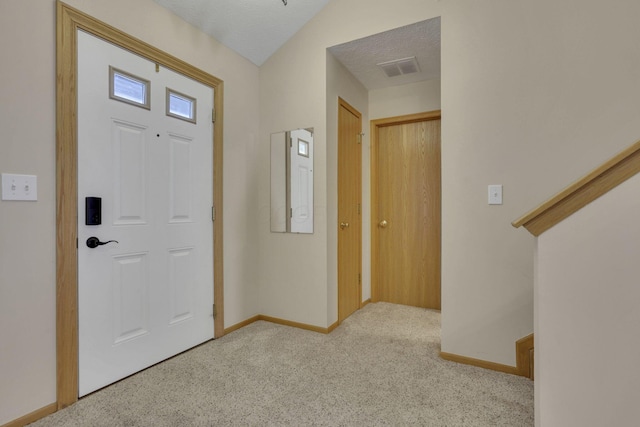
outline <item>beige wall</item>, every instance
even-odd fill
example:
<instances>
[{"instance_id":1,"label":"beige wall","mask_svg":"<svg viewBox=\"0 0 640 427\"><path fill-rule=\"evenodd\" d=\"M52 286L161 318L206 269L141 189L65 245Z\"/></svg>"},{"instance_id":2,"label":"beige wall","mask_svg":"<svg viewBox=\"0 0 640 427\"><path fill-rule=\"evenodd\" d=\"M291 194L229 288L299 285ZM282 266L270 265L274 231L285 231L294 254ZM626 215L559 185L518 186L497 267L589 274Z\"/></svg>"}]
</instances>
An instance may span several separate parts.
<instances>
[{"instance_id":1,"label":"beige wall","mask_svg":"<svg viewBox=\"0 0 640 427\"><path fill-rule=\"evenodd\" d=\"M287 94L287 101L272 109L265 98L261 98L261 141L267 141L269 132L281 128L281 123L295 117L327 131L327 135L320 134L315 150L326 150L327 157L316 162L316 171L327 179L316 181L317 203L327 206L326 220L316 221L325 232L312 248L302 241L290 241L287 254L294 265L310 251L324 267L318 276L308 276L301 270L288 277L289 285L283 285L276 274L266 281L269 297L264 306L274 314L304 322L324 321L323 312L332 313L333 295L328 291L328 300L318 300L323 290L334 286L334 268L331 259L336 250L331 223L335 224L335 189L331 160L330 123L315 104L331 103L324 94L327 76L318 71L327 47L436 16L442 16L442 77L441 81L443 190L442 290L443 294L442 351L515 366L514 342L533 331L533 238L511 227L510 222L638 137L640 128L637 118L640 101L634 70L640 68L640 58L633 44L639 31L630 17L638 13L637 3L620 0L607 4L574 0L533 2L497 0L479 3L470 0L454 2L401 1L372 4L363 0L332 2L261 68L261 93ZM296 282L314 281L313 293L296 292L294 310L283 302ZM490 183L504 185L504 205L487 206L487 187ZM272 244L261 239L261 263L270 265L279 252L270 250ZM378 114L375 94L370 94L370 117L387 114L381 106ZM305 79L294 76L306 64L312 64ZM359 26L351 25L350 16L358 16Z\"/></svg>"},{"instance_id":2,"label":"beige wall","mask_svg":"<svg viewBox=\"0 0 640 427\"><path fill-rule=\"evenodd\" d=\"M0 5L0 49L3 59L0 83L2 98L0 105L0 172L38 175L38 202L0 202L0 341L0 425L55 402L55 85L55 2L51 0L3 0ZM129 1L123 0L98 1L68 0L69 4L206 71L224 80L225 97L224 138L224 225L225 325L231 325L258 313L257 286L257 269L254 261L257 256L257 227L254 213L257 209L257 186L258 103L258 67L194 29L150 0Z\"/></svg>"},{"instance_id":3,"label":"beige wall","mask_svg":"<svg viewBox=\"0 0 640 427\"><path fill-rule=\"evenodd\" d=\"M640 58L638 50L640 3L628 0L596 1L575 0L534 2L506 0L440 2L436 0L398 0L390 3L361 0L334 0L259 69L184 23L149 0L125 1L74 0L69 3L225 80L225 324L231 325L259 313L325 327L335 319L335 224L336 220L335 145L329 111L333 89L328 82L335 70L327 56L325 48L415 22L442 15L442 76L441 83L443 191L442 289L443 293L442 351L513 365L515 340L533 331L533 237L508 225L511 221L640 137L640 87L637 83ZM55 73L54 68L54 4L52 0L2 0L0 8L0 47L4 60L0 85L2 91L0 172L29 173L39 176L39 201L34 203L0 202L0 325L0 378L0 424L54 401L55 217L54 162ZM315 127L316 233L306 236L274 235L268 232L268 134L297 127ZM487 184L504 184L504 206L486 205ZM364 107L374 119L375 95L370 94L371 105Z\"/></svg>"},{"instance_id":4,"label":"beige wall","mask_svg":"<svg viewBox=\"0 0 640 427\"><path fill-rule=\"evenodd\" d=\"M311 126L316 129L314 158L315 200L315 234L304 236L269 233L268 217L261 218L260 245L261 307L264 314L326 328L337 320L337 181L337 159L335 130L337 125L337 95L354 96L353 104L364 114L363 129L368 140L368 107L366 90L345 85L350 79L326 51L328 47L440 15L438 1L408 0L400 2L367 2L363 0L331 2L260 68L261 157L266 165L268 158L267 147L270 133L287 129ZM264 195L268 184L268 171L263 168L261 183L261 211L267 211L268 193ZM368 159L363 165L364 186L363 202L368 200ZM369 242L365 239L362 256L369 255ZM368 222L363 222L363 229L368 240ZM363 297L370 294L370 287L363 291ZM353 16L358 16L358 25L353 25ZM362 153L368 158L368 143ZM366 209L362 219L369 217ZM366 258L363 267L369 264ZM369 270L365 273L369 281Z\"/></svg>"},{"instance_id":5,"label":"beige wall","mask_svg":"<svg viewBox=\"0 0 640 427\"><path fill-rule=\"evenodd\" d=\"M539 141L530 114L545 117L545 112L531 109L540 89L535 84L543 67L530 54L531 45L548 24L530 27L534 22L526 11L533 14L539 2L492 1L488 2L459 1L447 3L442 19L442 257L442 351L515 367L515 341L533 332L533 240L528 234L512 229L510 222L543 198L541 175L560 186L563 178L550 167L548 158L557 155L557 147L568 142ZM488 184L503 184L503 205L487 205ZM544 70L554 65L545 61Z\"/></svg>"},{"instance_id":6,"label":"beige wall","mask_svg":"<svg viewBox=\"0 0 640 427\"><path fill-rule=\"evenodd\" d=\"M258 146L260 162L257 170L259 174L259 255L260 283L259 296L261 313L283 319L323 327L327 327L327 299L326 295L327 269L326 187L322 184L326 181L325 120L324 81L316 82L325 76L324 56L314 55L314 51L298 48L302 44L315 37L304 27L293 40L274 55L279 59L270 59L260 70L260 133ZM271 133L309 127L314 129L314 234L302 234L271 233L269 226L269 142Z\"/></svg>"},{"instance_id":7,"label":"beige wall","mask_svg":"<svg viewBox=\"0 0 640 427\"><path fill-rule=\"evenodd\" d=\"M10 0L0 4L0 51L3 59L0 74L0 130L0 172L38 175L38 202L0 202L0 425L55 401L55 173L54 164L55 78L54 61L55 55L54 2Z\"/></svg>"},{"instance_id":8,"label":"beige wall","mask_svg":"<svg viewBox=\"0 0 640 427\"><path fill-rule=\"evenodd\" d=\"M441 79L435 79L426 81L380 89L371 90L369 93L369 103L370 115L372 120L437 110L441 108Z\"/></svg>"},{"instance_id":9,"label":"beige wall","mask_svg":"<svg viewBox=\"0 0 640 427\"><path fill-rule=\"evenodd\" d=\"M445 351L511 365L515 364L514 341L531 332L532 316L533 238L521 230L513 230L508 224L640 137L640 87L637 83L640 66L640 52L636 47L640 32L633 17L640 13L640 3L620 0L609 2L569 0L561 2L545 0L536 2L512 1L475 2L471 1L448 2L442 16L443 204L443 289L442 347ZM504 184L504 206L490 206L486 204L488 184Z\"/></svg>"},{"instance_id":10,"label":"beige wall","mask_svg":"<svg viewBox=\"0 0 640 427\"><path fill-rule=\"evenodd\" d=\"M640 381L640 344L636 338L640 329L640 296L638 255L640 251L640 227L637 220L640 215L640 176L637 175L547 231L538 238L536 278L536 323L535 327L536 353L536 423L543 426L627 426L636 425L640 416L638 385Z\"/></svg>"}]
</instances>

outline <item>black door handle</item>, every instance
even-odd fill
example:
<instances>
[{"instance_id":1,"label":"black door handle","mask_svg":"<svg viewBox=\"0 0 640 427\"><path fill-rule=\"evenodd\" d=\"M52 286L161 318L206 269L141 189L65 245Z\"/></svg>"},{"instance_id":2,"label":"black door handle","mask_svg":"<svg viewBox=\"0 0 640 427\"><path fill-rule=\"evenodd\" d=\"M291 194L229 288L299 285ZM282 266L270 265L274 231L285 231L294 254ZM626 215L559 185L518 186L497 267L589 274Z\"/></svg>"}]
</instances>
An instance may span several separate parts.
<instances>
[{"instance_id":1,"label":"black door handle","mask_svg":"<svg viewBox=\"0 0 640 427\"><path fill-rule=\"evenodd\" d=\"M102 242L96 237L89 237L86 242L86 245L90 248L95 248L101 245L104 245L112 242L119 243L119 242L115 240L111 240L103 242Z\"/></svg>"}]
</instances>

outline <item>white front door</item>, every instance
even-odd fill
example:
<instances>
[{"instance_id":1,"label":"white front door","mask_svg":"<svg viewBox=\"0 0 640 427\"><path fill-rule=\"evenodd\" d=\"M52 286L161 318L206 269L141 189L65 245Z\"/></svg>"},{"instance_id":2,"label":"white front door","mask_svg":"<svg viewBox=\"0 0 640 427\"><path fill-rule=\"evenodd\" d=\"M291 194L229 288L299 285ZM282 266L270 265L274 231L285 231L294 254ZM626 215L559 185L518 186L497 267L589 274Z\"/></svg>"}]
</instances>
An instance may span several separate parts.
<instances>
[{"instance_id":1,"label":"white front door","mask_svg":"<svg viewBox=\"0 0 640 427\"><path fill-rule=\"evenodd\" d=\"M213 338L213 226L211 214L213 203L213 89L208 87L95 37L79 31L78 36L78 250L79 392L82 396L201 343ZM86 225L85 201L87 197L101 198L101 225ZM101 242L115 241L92 248L86 242L93 236ZM173 114L168 114L166 108L171 92L174 102Z\"/></svg>"}]
</instances>

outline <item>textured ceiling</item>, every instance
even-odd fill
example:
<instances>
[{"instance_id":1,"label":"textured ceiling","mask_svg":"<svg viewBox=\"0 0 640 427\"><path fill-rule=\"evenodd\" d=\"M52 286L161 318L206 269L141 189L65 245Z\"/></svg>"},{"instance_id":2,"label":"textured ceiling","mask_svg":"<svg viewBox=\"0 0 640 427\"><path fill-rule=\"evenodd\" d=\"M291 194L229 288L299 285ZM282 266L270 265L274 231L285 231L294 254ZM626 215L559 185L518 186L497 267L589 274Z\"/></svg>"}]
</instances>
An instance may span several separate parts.
<instances>
[{"instance_id":1,"label":"textured ceiling","mask_svg":"<svg viewBox=\"0 0 640 427\"><path fill-rule=\"evenodd\" d=\"M186 21L210 35L223 44L259 66L263 63L327 4L330 0L287 0L286 7L281 0L153 0L158 4L168 9Z\"/></svg>"},{"instance_id":2,"label":"textured ceiling","mask_svg":"<svg viewBox=\"0 0 640 427\"><path fill-rule=\"evenodd\" d=\"M328 49L366 88L370 90L440 78L440 18L438 17L374 35L332 47ZM376 64L415 56L421 70L417 73L388 77Z\"/></svg>"}]
</instances>

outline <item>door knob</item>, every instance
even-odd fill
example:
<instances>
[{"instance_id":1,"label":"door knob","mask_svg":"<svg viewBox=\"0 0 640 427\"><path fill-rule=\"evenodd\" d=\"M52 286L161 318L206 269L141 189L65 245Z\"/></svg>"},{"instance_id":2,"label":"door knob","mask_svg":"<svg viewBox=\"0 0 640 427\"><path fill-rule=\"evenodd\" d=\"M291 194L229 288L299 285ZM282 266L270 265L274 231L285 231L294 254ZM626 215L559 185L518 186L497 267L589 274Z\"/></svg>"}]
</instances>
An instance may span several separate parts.
<instances>
[{"instance_id":1,"label":"door knob","mask_svg":"<svg viewBox=\"0 0 640 427\"><path fill-rule=\"evenodd\" d=\"M91 237L87 238L86 245L90 248L95 248L101 245L103 245L114 242L119 244L119 242L115 240L111 240L103 242L102 242L96 237Z\"/></svg>"},{"instance_id":2,"label":"door knob","mask_svg":"<svg viewBox=\"0 0 640 427\"><path fill-rule=\"evenodd\" d=\"M341 224L340 222L340 227L343 231L344 229L349 227L349 223L342 222Z\"/></svg>"},{"instance_id":3,"label":"door knob","mask_svg":"<svg viewBox=\"0 0 640 427\"><path fill-rule=\"evenodd\" d=\"M386 228L388 224L389 223L385 220L382 220L379 224L380 228Z\"/></svg>"}]
</instances>

